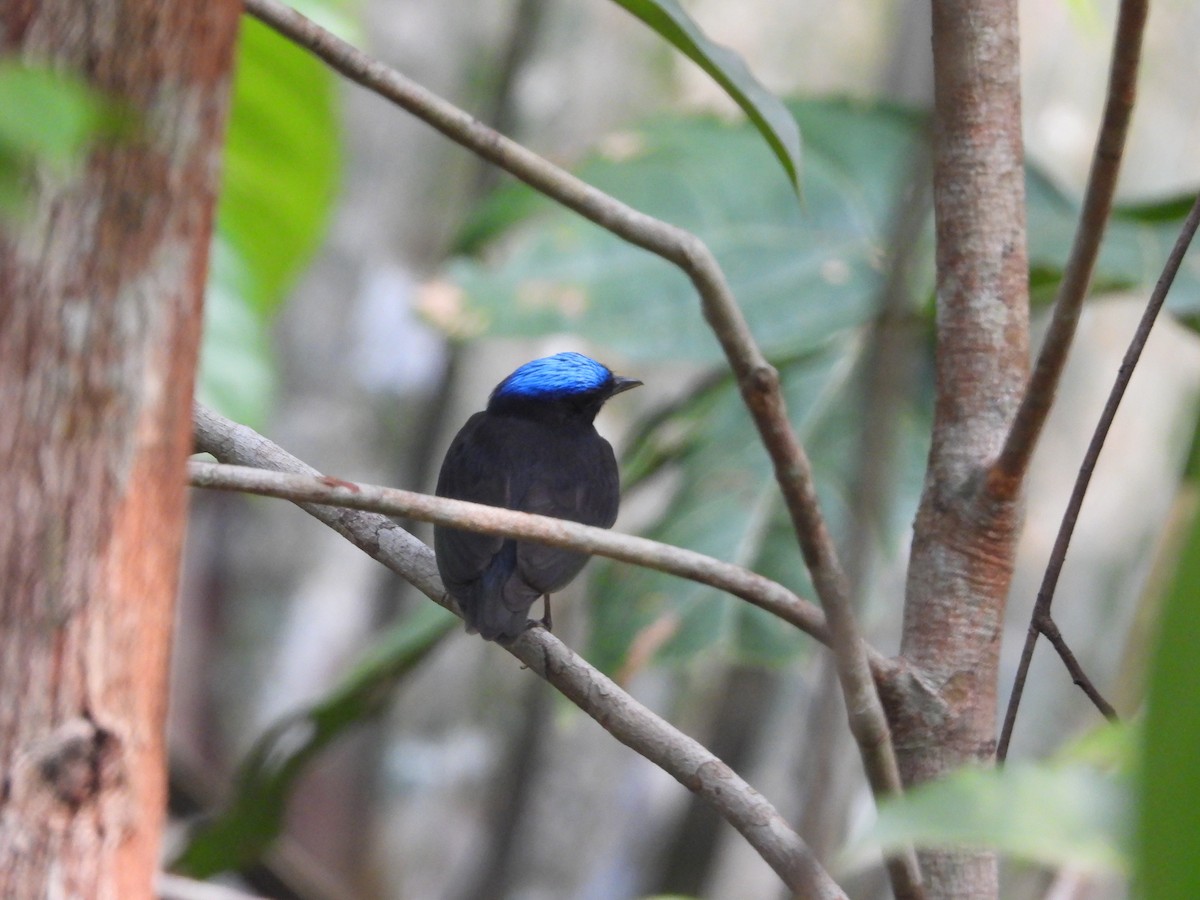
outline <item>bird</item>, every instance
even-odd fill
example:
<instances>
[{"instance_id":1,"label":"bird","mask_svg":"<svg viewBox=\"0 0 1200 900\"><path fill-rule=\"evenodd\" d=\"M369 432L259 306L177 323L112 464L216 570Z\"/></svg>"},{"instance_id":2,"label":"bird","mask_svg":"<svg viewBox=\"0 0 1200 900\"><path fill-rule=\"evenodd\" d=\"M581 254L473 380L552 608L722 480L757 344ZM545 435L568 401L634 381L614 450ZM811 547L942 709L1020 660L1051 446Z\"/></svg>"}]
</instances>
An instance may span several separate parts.
<instances>
[{"instance_id":1,"label":"bird","mask_svg":"<svg viewBox=\"0 0 1200 900\"><path fill-rule=\"evenodd\" d=\"M525 363L502 380L491 393L485 409L472 415L457 433L445 455L435 491L438 496L555 517L606 528L613 526L619 505L619 471L612 447L594 428L595 417L608 398L643 384L637 379L618 376L600 362L578 352L564 352ZM543 627L551 629L550 597L576 577L589 558L586 554L512 538L474 533L446 526L434 528L434 548L438 569L447 592L459 604L469 633L477 633L485 640L508 643L538 622L528 621L528 612L539 597L545 600Z\"/></svg>"}]
</instances>

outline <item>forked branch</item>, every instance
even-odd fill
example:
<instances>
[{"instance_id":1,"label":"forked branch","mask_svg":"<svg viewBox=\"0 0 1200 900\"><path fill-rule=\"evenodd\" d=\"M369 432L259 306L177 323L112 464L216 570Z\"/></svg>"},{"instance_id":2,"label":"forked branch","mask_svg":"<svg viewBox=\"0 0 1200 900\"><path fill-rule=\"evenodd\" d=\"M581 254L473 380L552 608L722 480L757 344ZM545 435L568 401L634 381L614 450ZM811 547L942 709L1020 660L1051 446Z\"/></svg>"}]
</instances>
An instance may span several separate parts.
<instances>
[{"instance_id":1,"label":"forked branch","mask_svg":"<svg viewBox=\"0 0 1200 900\"><path fill-rule=\"evenodd\" d=\"M1148 0L1121 0L1115 35L1105 109L1093 157L1079 223L1055 301L1053 316L1031 377L1002 451L992 470L992 487L998 493L1017 494L1052 404L1087 295L1104 232L1110 216L1136 93L1142 38L1148 10Z\"/></svg>"},{"instance_id":2,"label":"forked branch","mask_svg":"<svg viewBox=\"0 0 1200 900\"><path fill-rule=\"evenodd\" d=\"M1052 626L1051 605L1073 533L1094 469L1116 413L1153 326L1200 222L1200 195L1184 222L1182 230L1168 258L1121 364L1116 378L1079 470L1038 594L1007 709L997 749L997 759L1003 761L1006 757L1038 635L1047 632L1047 622ZM1108 714L1113 708L1105 701L1096 704L1102 713ZM1085 689L1094 702L1099 691ZM1054 641L1061 655L1065 642ZM1071 668L1071 661L1063 654L1064 662Z\"/></svg>"}]
</instances>

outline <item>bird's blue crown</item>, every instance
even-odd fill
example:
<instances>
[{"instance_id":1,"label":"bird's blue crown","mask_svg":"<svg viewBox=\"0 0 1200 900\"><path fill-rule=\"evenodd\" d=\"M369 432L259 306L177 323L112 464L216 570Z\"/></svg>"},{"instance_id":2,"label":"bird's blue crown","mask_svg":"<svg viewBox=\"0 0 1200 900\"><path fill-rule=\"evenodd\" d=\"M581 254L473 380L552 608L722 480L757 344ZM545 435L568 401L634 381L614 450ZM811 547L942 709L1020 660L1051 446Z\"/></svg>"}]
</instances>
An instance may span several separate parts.
<instances>
[{"instance_id":1,"label":"bird's blue crown","mask_svg":"<svg viewBox=\"0 0 1200 900\"><path fill-rule=\"evenodd\" d=\"M555 355L534 360L519 367L499 384L492 394L492 398L542 398L563 397L587 393L601 388L613 380L612 372L600 363L582 354L574 352L564 352Z\"/></svg>"}]
</instances>

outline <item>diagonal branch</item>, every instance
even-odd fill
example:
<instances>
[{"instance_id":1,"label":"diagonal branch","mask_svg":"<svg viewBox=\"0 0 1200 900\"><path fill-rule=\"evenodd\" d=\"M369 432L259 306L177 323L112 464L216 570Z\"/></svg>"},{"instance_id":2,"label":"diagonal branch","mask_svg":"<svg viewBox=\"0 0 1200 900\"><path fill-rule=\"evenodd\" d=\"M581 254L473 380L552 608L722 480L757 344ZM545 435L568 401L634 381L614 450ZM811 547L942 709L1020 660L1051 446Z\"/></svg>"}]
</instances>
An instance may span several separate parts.
<instances>
[{"instance_id":1,"label":"diagonal branch","mask_svg":"<svg viewBox=\"0 0 1200 900\"><path fill-rule=\"evenodd\" d=\"M709 802L720 815L733 825L797 895L821 899L846 897L805 844L767 800L704 747L649 710L543 629L531 629L505 648L559 690L620 741L670 774L679 782ZM453 610L437 574L432 551L385 515L300 502L302 508L411 583L434 601ZM198 405L195 409L196 448L228 462L320 477L316 471L255 432Z\"/></svg>"},{"instance_id":2,"label":"diagonal branch","mask_svg":"<svg viewBox=\"0 0 1200 900\"><path fill-rule=\"evenodd\" d=\"M823 612L776 582L743 567L676 546L571 521L402 490L301 473L289 473L262 468L191 461L188 472L191 487L251 493L305 503L367 511L490 534L527 539L650 568L722 590L767 611L827 645L830 639ZM873 678L883 681L891 677L895 664L868 644L863 647L871 665Z\"/></svg>"},{"instance_id":3,"label":"diagonal branch","mask_svg":"<svg viewBox=\"0 0 1200 900\"><path fill-rule=\"evenodd\" d=\"M350 482L339 479L273 471L261 468L191 461L188 473L191 487L243 492L307 503L362 510L490 534L527 539L648 567L727 591L775 615L827 644L828 636L822 611L777 583L744 568L682 548L571 521L385 487ZM878 660L881 670L889 663L880 655Z\"/></svg>"},{"instance_id":4,"label":"diagonal branch","mask_svg":"<svg viewBox=\"0 0 1200 900\"><path fill-rule=\"evenodd\" d=\"M770 458L816 591L825 611L850 723L873 793L882 796L901 794L902 786L886 715L871 676L871 669L851 603L847 581L819 507L810 463L790 424L777 373L762 354L716 260L705 244L695 235L633 209L575 177L328 32L277 0L245 0L246 11L284 36L314 53L337 71L410 112L461 145L614 234L675 264L688 276L698 291L704 316L722 348ZM910 854L907 862L888 863L896 893L902 898L920 896L920 874Z\"/></svg>"},{"instance_id":5,"label":"diagonal branch","mask_svg":"<svg viewBox=\"0 0 1200 900\"><path fill-rule=\"evenodd\" d=\"M1094 153L1079 224L1056 298L1053 316L1027 388L1002 450L993 467L990 480L997 493L1017 494L1052 404L1086 298L1101 243L1111 210L1136 93L1141 47L1149 0L1121 0L1115 36L1105 110Z\"/></svg>"},{"instance_id":6,"label":"diagonal branch","mask_svg":"<svg viewBox=\"0 0 1200 900\"><path fill-rule=\"evenodd\" d=\"M1106 700L1086 674L1053 619L1048 616L1045 620L1038 623L1038 629L1054 648L1070 674L1074 683L1085 693L1105 718L1111 721L1116 721L1118 716L1113 706Z\"/></svg>"},{"instance_id":7,"label":"diagonal branch","mask_svg":"<svg viewBox=\"0 0 1200 900\"><path fill-rule=\"evenodd\" d=\"M1051 605L1073 533L1093 472L1113 420L1151 330L1200 222L1200 195L1186 218L1180 234L1170 254L1120 366L1118 374L1084 457L1039 590L1007 709L997 750L997 759L1003 761L1006 757L1038 634L1046 632L1046 623L1053 625L1051 618Z\"/></svg>"}]
</instances>

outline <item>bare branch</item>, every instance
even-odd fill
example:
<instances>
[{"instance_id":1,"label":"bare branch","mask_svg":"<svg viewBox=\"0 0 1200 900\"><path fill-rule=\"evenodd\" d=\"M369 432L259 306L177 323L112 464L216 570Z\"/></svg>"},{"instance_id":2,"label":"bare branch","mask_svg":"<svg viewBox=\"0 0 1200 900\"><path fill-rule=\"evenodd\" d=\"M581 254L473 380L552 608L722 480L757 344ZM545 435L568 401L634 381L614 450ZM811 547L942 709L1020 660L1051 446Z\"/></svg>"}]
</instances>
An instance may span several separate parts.
<instances>
[{"instance_id":1,"label":"bare branch","mask_svg":"<svg viewBox=\"0 0 1200 900\"><path fill-rule=\"evenodd\" d=\"M829 640L822 611L777 583L744 568L682 548L571 521L385 487L249 467L193 461L189 463L189 483L194 487L251 493L293 501L369 511L483 533L528 539L648 567L724 590L778 616L826 644ZM881 671L889 664L881 655L876 654Z\"/></svg>"},{"instance_id":2,"label":"bare branch","mask_svg":"<svg viewBox=\"0 0 1200 900\"><path fill-rule=\"evenodd\" d=\"M723 349L770 458L819 598L825 610L852 732L859 747L870 784L877 795L900 794L902 787L887 719L871 676L871 669L850 600L847 582L819 508L810 462L791 427L777 373L762 354L710 249L695 235L644 214L595 189L323 29L276 0L244 0L247 12L327 62L331 67L417 116L456 142L492 162L524 182L622 238L675 264L688 275L700 295L703 314ZM899 897L920 896L920 877L914 863L890 868Z\"/></svg>"},{"instance_id":3,"label":"bare branch","mask_svg":"<svg viewBox=\"0 0 1200 900\"><path fill-rule=\"evenodd\" d=\"M504 648L553 685L623 743L663 769L706 801L741 833L793 891L808 898L842 898L846 897L801 839L766 799L707 749L643 706L549 633L535 627ZM300 502L300 507L337 531L369 555L403 577L437 603L455 611L438 577L432 551L385 515ZM266 467L319 477L319 473L247 427L236 424L197 404L195 408L196 448L233 464Z\"/></svg>"},{"instance_id":4,"label":"bare branch","mask_svg":"<svg viewBox=\"0 0 1200 900\"><path fill-rule=\"evenodd\" d=\"M997 749L997 759L1003 761L1006 756L1038 634L1045 633L1045 623L1050 622L1053 598L1077 520L1096 464L1113 420L1153 326L1200 222L1200 195L1186 218L1180 234L1170 253L1121 364L1115 381L1084 457L1038 593Z\"/></svg>"},{"instance_id":5,"label":"bare branch","mask_svg":"<svg viewBox=\"0 0 1200 900\"><path fill-rule=\"evenodd\" d=\"M1111 210L1136 93L1142 39L1149 0L1121 0L1115 35L1105 111L1096 144L1079 223L1070 254L1056 297L1054 312L1034 370L1004 446L990 474L994 491L1016 495L1052 404L1070 348Z\"/></svg>"},{"instance_id":6,"label":"bare branch","mask_svg":"<svg viewBox=\"0 0 1200 900\"><path fill-rule=\"evenodd\" d=\"M1118 717L1114 707L1106 700L1083 670L1052 618L1048 618L1037 625L1041 633L1048 639L1059 655L1076 685L1080 687L1107 720L1116 721Z\"/></svg>"}]
</instances>

